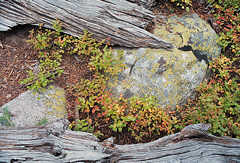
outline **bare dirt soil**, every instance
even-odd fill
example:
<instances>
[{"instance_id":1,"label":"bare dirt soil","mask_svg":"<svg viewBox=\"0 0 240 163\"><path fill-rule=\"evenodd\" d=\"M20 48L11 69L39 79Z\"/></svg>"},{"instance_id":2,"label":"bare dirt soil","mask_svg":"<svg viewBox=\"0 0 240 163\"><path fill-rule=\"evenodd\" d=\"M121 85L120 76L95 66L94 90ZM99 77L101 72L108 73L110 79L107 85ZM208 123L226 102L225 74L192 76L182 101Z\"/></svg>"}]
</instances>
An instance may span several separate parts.
<instances>
[{"instance_id":1,"label":"bare dirt soil","mask_svg":"<svg viewBox=\"0 0 240 163\"><path fill-rule=\"evenodd\" d=\"M27 42L29 33L33 29L38 28L33 26L27 25L23 26L19 26L7 32L0 32L0 106L1 106L10 101L19 95L27 90L26 86L20 84L20 81L27 77L27 70L33 70L38 63L38 52ZM74 57L67 55L63 57L63 61L62 66L64 69L64 74L59 78L57 78L54 84L63 88L76 84L80 78L84 77L87 78L88 74L87 62L83 60L79 61ZM67 91L66 96L68 101L67 106L69 109L69 116L72 117L73 113L70 109L74 107L71 97L71 93L70 95Z\"/></svg>"},{"instance_id":2,"label":"bare dirt soil","mask_svg":"<svg viewBox=\"0 0 240 163\"><path fill-rule=\"evenodd\" d=\"M27 39L29 33L27 32L34 27L24 26L18 27L8 32L0 32L0 106L1 106L11 100L18 96L18 95L27 90L23 86L19 84L20 81L25 78L27 74L26 70L33 68L36 63L38 62L37 60L36 53L31 47L31 46L26 43L26 39Z\"/></svg>"}]
</instances>

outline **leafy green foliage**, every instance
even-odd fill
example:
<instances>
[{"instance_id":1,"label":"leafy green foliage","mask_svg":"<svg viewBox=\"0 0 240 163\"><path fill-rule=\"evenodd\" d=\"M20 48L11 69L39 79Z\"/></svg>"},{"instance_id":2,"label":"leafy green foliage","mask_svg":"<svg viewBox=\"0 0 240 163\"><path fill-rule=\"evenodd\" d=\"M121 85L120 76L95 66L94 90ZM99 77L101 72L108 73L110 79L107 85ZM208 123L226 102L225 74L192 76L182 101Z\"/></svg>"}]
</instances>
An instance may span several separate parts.
<instances>
[{"instance_id":1,"label":"leafy green foliage","mask_svg":"<svg viewBox=\"0 0 240 163\"><path fill-rule=\"evenodd\" d=\"M223 30L221 34L220 32L219 43L225 50L225 48L229 48L233 51L232 52L237 54L238 56L240 53L240 13L239 15L240 9L240 1L238 0L217 0L219 1L208 0L210 4L211 3L212 3L216 10L216 12L217 24L219 24Z\"/></svg>"},{"instance_id":2,"label":"leafy green foliage","mask_svg":"<svg viewBox=\"0 0 240 163\"><path fill-rule=\"evenodd\" d=\"M28 71L28 78L24 79L21 83L22 84L27 84L29 89L37 91L42 89L44 88L55 79L56 76L60 76L63 72L63 69L60 67L62 59L62 55L66 52L62 49L67 45L65 41L60 34L61 33L61 29L59 25L59 21L54 24L56 31L52 31L47 29L45 30L41 30L42 27L40 25L40 30L36 31L32 30L30 36L30 40L27 41L33 45L35 49L39 51L39 68L38 66L39 71L40 72L36 73L31 70Z\"/></svg>"},{"instance_id":3,"label":"leafy green foliage","mask_svg":"<svg viewBox=\"0 0 240 163\"><path fill-rule=\"evenodd\" d=\"M222 10L227 10L225 9L233 8L238 10L240 8L240 4L239 0L208 0L208 3L212 4L214 8Z\"/></svg>"},{"instance_id":4,"label":"leafy green foliage","mask_svg":"<svg viewBox=\"0 0 240 163\"><path fill-rule=\"evenodd\" d=\"M3 109L3 113L1 117L0 115L0 124L1 124L5 126L13 126L14 125L11 121L11 117L10 112L9 112L7 107L1 108Z\"/></svg>"},{"instance_id":5,"label":"leafy green foliage","mask_svg":"<svg viewBox=\"0 0 240 163\"><path fill-rule=\"evenodd\" d=\"M48 122L47 118L44 118L40 120L37 124L37 126L39 126L46 125Z\"/></svg>"},{"instance_id":6,"label":"leafy green foliage","mask_svg":"<svg viewBox=\"0 0 240 163\"><path fill-rule=\"evenodd\" d=\"M177 5L175 6L182 7L180 8L184 9L189 12L189 10L192 5L192 0L171 0L169 1L173 3Z\"/></svg>"},{"instance_id":7,"label":"leafy green foliage","mask_svg":"<svg viewBox=\"0 0 240 163\"><path fill-rule=\"evenodd\" d=\"M34 72L30 70L28 73L28 78L24 79L20 84L27 84L29 89L38 91L44 88L52 82L53 82L56 77L60 76L63 72L63 68L61 67L62 57L64 55L73 55L86 56L90 56L90 54L95 57L95 54L99 53L100 49L97 47L102 46L104 41L97 43L96 40L90 38L91 35L86 31L84 31L84 34L78 38L75 38L71 36L62 34L61 24L57 20L53 25L55 30L44 29L44 31L40 25L40 29L36 31L33 30L30 35L30 40L27 41L32 44L35 49L39 51L39 72Z\"/></svg>"},{"instance_id":8,"label":"leafy green foliage","mask_svg":"<svg viewBox=\"0 0 240 163\"><path fill-rule=\"evenodd\" d=\"M211 123L213 127L212 126L211 132L216 135L221 136L230 136L240 138L240 77L239 65L240 61L239 57L240 51L240 25L239 27L240 20L239 9L240 1L233 0L227 1L217 0L219 1L212 1L213 6L215 6L217 22L220 27L221 27L222 31L219 38L219 45L223 47L223 52L221 56L210 63L209 67L212 71L212 77L209 82L204 82L197 90L198 94L198 98L189 101L186 105L182 107L178 107L179 122L177 126L180 130L184 127L189 124L198 123Z\"/></svg>"},{"instance_id":9,"label":"leafy green foliage","mask_svg":"<svg viewBox=\"0 0 240 163\"><path fill-rule=\"evenodd\" d=\"M174 115L170 115L166 108L164 110L159 106L157 101L155 97L150 97L138 98L134 97L129 100L130 105L128 116L131 116L136 118L137 119L133 122L129 124L129 130L131 131L131 135L138 141L141 141L143 137L144 138L149 138L153 137L157 135L162 136L173 133L175 129L174 130L174 126L177 121L176 117Z\"/></svg>"},{"instance_id":10,"label":"leafy green foliage","mask_svg":"<svg viewBox=\"0 0 240 163\"><path fill-rule=\"evenodd\" d=\"M136 142L142 141L143 138L150 138L157 135L161 136L166 135L173 132L173 125L176 121L175 117L169 115L159 107L155 98L153 97L138 98L136 97L128 99L128 100L121 97L118 99L113 99L110 93L105 89L106 81L101 75L97 75L93 80L82 80L79 84L72 88L72 92L75 92L76 102L77 107L80 112L81 118L89 122L94 129L94 133L101 133L101 128L103 125L107 126L111 129L113 133L120 133L124 131L128 132ZM73 122L71 126L75 129L74 125L77 123Z\"/></svg>"},{"instance_id":11,"label":"leafy green foliage","mask_svg":"<svg viewBox=\"0 0 240 163\"><path fill-rule=\"evenodd\" d=\"M234 8L228 8L230 9L222 10L220 8L217 14L217 23L221 26L222 26L223 31L220 33L219 42L219 43L224 49L229 48L231 49L233 53L236 53L236 55L240 55L240 14L236 12ZM240 6L240 1L239 4Z\"/></svg>"},{"instance_id":12,"label":"leafy green foliage","mask_svg":"<svg viewBox=\"0 0 240 163\"><path fill-rule=\"evenodd\" d=\"M104 54L98 53L94 58L93 56L89 64L91 68L95 73L92 80L83 79L79 81L79 84L69 88L72 93L76 99L75 102L76 106L79 111L81 121L75 121L71 124L71 128L83 131L83 128L75 127L82 121L87 122L92 126L96 135L102 136L102 126L106 126L111 129L113 133L120 133L124 131L129 132L133 139L140 142L144 138L149 138L155 136L156 134L161 135L165 135L172 132L172 123L174 122L171 117L158 106L155 98L151 97L141 98L132 98L128 100L121 97L115 100L111 95L111 93L106 89L107 80L109 80L109 75L113 76L117 74L124 66L119 59L115 58L107 49L103 50Z\"/></svg>"},{"instance_id":13,"label":"leafy green foliage","mask_svg":"<svg viewBox=\"0 0 240 163\"><path fill-rule=\"evenodd\" d=\"M77 131L87 132L92 133L93 131L93 127L92 129L91 123L88 123L92 121L90 120L88 121L85 119L82 120L78 120L74 121L75 125L74 123L74 130Z\"/></svg>"},{"instance_id":14,"label":"leafy green foliage","mask_svg":"<svg viewBox=\"0 0 240 163\"><path fill-rule=\"evenodd\" d=\"M211 131L214 135L223 136L229 136L236 137L240 138L240 134L239 130L240 124L240 92L239 85L235 78L231 79L230 71L225 67L229 67L233 62L224 56L217 59L210 65L215 74L215 76L208 83L204 82L198 89L199 96L197 100L191 101L184 107L180 107L178 111L179 111L182 127L189 124L200 123L211 123L212 127Z\"/></svg>"}]
</instances>

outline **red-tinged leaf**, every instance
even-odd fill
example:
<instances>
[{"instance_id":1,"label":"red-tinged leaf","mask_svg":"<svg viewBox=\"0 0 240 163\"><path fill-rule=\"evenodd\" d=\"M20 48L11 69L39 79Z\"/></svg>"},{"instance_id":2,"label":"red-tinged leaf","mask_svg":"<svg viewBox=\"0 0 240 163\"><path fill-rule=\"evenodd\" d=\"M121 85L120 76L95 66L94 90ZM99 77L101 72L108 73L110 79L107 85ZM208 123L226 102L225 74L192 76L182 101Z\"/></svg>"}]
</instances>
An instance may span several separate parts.
<instances>
[{"instance_id":1,"label":"red-tinged leaf","mask_svg":"<svg viewBox=\"0 0 240 163\"><path fill-rule=\"evenodd\" d=\"M226 20L225 19L224 17L218 17L218 19L222 20Z\"/></svg>"},{"instance_id":2,"label":"red-tinged leaf","mask_svg":"<svg viewBox=\"0 0 240 163\"><path fill-rule=\"evenodd\" d=\"M227 25L225 26L231 29L234 27L231 25Z\"/></svg>"},{"instance_id":3,"label":"red-tinged leaf","mask_svg":"<svg viewBox=\"0 0 240 163\"><path fill-rule=\"evenodd\" d=\"M225 27L224 28L225 31L229 31L229 29Z\"/></svg>"},{"instance_id":4,"label":"red-tinged leaf","mask_svg":"<svg viewBox=\"0 0 240 163\"><path fill-rule=\"evenodd\" d=\"M102 118L103 117L105 116L105 112L100 113Z\"/></svg>"},{"instance_id":5,"label":"red-tinged leaf","mask_svg":"<svg viewBox=\"0 0 240 163\"><path fill-rule=\"evenodd\" d=\"M102 115L103 114L99 113L97 115L98 118L102 117Z\"/></svg>"},{"instance_id":6,"label":"red-tinged leaf","mask_svg":"<svg viewBox=\"0 0 240 163\"><path fill-rule=\"evenodd\" d=\"M92 124L92 119L88 119L88 123L91 124Z\"/></svg>"},{"instance_id":7,"label":"red-tinged leaf","mask_svg":"<svg viewBox=\"0 0 240 163\"><path fill-rule=\"evenodd\" d=\"M95 107L94 105L95 110L99 110L99 107L95 105Z\"/></svg>"},{"instance_id":8,"label":"red-tinged leaf","mask_svg":"<svg viewBox=\"0 0 240 163\"><path fill-rule=\"evenodd\" d=\"M79 101L77 97L75 100L75 104L78 105L81 103Z\"/></svg>"}]
</instances>

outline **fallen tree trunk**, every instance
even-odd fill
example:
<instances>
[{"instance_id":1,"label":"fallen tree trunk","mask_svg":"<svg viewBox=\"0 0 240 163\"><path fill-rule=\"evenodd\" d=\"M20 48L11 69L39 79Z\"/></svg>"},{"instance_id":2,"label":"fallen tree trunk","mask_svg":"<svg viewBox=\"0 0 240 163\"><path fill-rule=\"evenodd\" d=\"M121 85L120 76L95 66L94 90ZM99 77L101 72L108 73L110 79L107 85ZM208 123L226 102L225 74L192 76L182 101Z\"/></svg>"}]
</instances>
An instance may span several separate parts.
<instances>
[{"instance_id":1,"label":"fallen tree trunk","mask_svg":"<svg viewBox=\"0 0 240 163\"><path fill-rule=\"evenodd\" d=\"M90 134L82 132L74 132L66 129L61 121L46 126L30 128L12 129L4 129L0 130L0 162L57 162L161 162L168 163L179 162L183 163L187 162L191 163L198 162L205 163L223 162L221 163L232 162L240 162L240 140L224 137L216 137L206 133L202 134L188 134L184 132L179 133L161 138L160 139L150 143L127 145L116 145L109 141L99 142L97 138Z\"/></svg>"},{"instance_id":2,"label":"fallen tree trunk","mask_svg":"<svg viewBox=\"0 0 240 163\"><path fill-rule=\"evenodd\" d=\"M126 0L133 3L137 3L139 5L144 7L145 8L150 9L154 7L156 4L157 6L157 1L155 0Z\"/></svg>"},{"instance_id":3,"label":"fallen tree trunk","mask_svg":"<svg viewBox=\"0 0 240 163\"><path fill-rule=\"evenodd\" d=\"M6 31L15 26L23 24L33 24L37 25L43 23L47 27L52 28L52 23L58 18L62 23L66 33L76 36L83 34L83 30L87 30L91 33L99 40L106 39L110 39L110 43L113 45L119 45L125 47L142 47L163 48L167 49L172 48L171 44L157 37L145 30L147 28L153 24L154 16L152 12L137 5L137 4L124 0L113 1L109 0L40 0L0 0L0 31Z\"/></svg>"}]
</instances>

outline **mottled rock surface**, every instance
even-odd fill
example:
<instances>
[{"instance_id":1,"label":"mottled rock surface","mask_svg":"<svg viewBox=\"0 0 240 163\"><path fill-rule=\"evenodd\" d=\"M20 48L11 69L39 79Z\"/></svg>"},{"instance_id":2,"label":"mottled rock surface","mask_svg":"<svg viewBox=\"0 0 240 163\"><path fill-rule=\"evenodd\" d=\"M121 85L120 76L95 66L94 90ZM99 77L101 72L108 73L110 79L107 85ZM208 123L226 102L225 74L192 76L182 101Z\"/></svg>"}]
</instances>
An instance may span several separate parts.
<instances>
[{"instance_id":1,"label":"mottled rock surface","mask_svg":"<svg viewBox=\"0 0 240 163\"><path fill-rule=\"evenodd\" d=\"M190 96L192 92L200 83L203 79L206 74L207 66L204 60L198 61L197 59L191 51L182 51L175 49L171 51L167 51L160 49L146 49L143 48L135 50L125 50L123 59L126 66L125 70L121 73L117 79L113 79L109 85L112 89L113 94L117 96L121 94L127 98L131 97L135 95L142 97L152 95L157 97L160 104L164 106L169 105L174 106L179 103L183 102L186 98Z\"/></svg>"},{"instance_id":2,"label":"mottled rock surface","mask_svg":"<svg viewBox=\"0 0 240 163\"><path fill-rule=\"evenodd\" d=\"M171 43L176 47L181 49L185 51L193 51L195 55L199 55L196 57L202 58L206 58L203 56L207 56L207 59L210 60L219 56L221 51L221 47L217 45L217 35L216 33L208 23L200 18L197 14L191 14L189 15L185 15L181 17L175 16L173 16L167 19L165 19L159 22L163 22L162 23L156 25L156 29L154 30L154 34L159 37L163 38Z\"/></svg>"},{"instance_id":3,"label":"mottled rock surface","mask_svg":"<svg viewBox=\"0 0 240 163\"><path fill-rule=\"evenodd\" d=\"M8 103L4 105L0 108L0 112L2 112L4 107L5 109L6 107L11 116L11 121L15 127L21 127L36 126L45 121L46 122L51 122L55 121L59 119L66 118L66 114L65 105L66 101L65 99L64 90L61 88L55 87L47 89L45 92L39 93L34 93L31 91L27 91Z\"/></svg>"},{"instance_id":4,"label":"mottled rock surface","mask_svg":"<svg viewBox=\"0 0 240 163\"><path fill-rule=\"evenodd\" d=\"M156 96L159 102L163 106L169 106L174 107L175 105L184 103L187 98L192 95L194 90L202 81L205 78L208 67L208 62L219 55L221 50L217 44L216 41L217 36L213 29L203 20L199 18L195 13L191 15L186 15L182 17L173 16L165 20L164 24L157 24L155 29L154 34L172 43L176 47L171 50L145 48L135 49L115 49L114 51L115 55L120 55L121 51L124 53L122 59L126 66L126 68L121 72L117 78L112 78L111 82L109 82L109 88L111 88L114 95L117 96L122 95L127 98L134 96Z\"/></svg>"}]
</instances>

